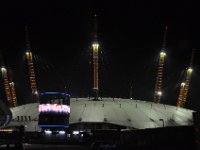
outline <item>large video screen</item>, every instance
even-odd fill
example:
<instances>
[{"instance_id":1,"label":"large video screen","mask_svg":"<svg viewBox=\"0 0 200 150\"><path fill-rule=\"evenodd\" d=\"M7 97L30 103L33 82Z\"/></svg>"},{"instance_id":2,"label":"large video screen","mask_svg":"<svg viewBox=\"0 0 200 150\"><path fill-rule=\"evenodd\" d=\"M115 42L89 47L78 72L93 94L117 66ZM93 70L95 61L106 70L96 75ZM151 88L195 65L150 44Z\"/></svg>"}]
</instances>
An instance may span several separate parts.
<instances>
[{"instance_id":1,"label":"large video screen","mask_svg":"<svg viewBox=\"0 0 200 150\"><path fill-rule=\"evenodd\" d=\"M58 104L40 104L39 107L39 113L61 113L70 114L70 106L66 105Z\"/></svg>"}]
</instances>

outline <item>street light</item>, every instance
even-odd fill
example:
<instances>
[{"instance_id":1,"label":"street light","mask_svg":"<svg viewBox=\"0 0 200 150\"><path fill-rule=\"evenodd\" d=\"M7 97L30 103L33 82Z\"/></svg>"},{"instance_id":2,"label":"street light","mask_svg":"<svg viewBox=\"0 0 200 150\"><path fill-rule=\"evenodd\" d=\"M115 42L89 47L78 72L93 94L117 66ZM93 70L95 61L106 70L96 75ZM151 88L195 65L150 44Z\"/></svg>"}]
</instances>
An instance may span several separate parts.
<instances>
[{"instance_id":1,"label":"street light","mask_svg":"<svg viewBox=\"0 0 200 150\"><path fill-rule=\"evenodd\" d=\"M159 119L159 121L162 121L163 127L164 129L164 119Z\"/></svg>"}]
</instances>

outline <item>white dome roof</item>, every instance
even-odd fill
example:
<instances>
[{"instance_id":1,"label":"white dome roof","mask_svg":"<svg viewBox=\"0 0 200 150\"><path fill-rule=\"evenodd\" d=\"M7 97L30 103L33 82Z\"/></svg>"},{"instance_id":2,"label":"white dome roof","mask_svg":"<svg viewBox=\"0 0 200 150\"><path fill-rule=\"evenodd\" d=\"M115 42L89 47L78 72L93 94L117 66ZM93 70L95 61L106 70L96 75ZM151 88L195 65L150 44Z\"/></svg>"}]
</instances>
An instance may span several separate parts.
<instances>
[{"instance_id":1,"label":"white dome roof","mask_svg":"<svg viewBox=\"0 0 200 150\"><path fill-rule=\"evenodd\" d=\"M160 104L156 104L152 102L143 101L137 100L124 99L116 98L113 101L113 98L105 98L101 101L93 101L86 98L80 98L76 99L71 97L71 101L70 108L71 106L70 121L69 119L70 124L78 123L83 122L92 123L96 122L99 123L103 122L129 127L138 129L153 128L165 126L178 126L189 125L193 124L193 119L192 114L194 111L187 109L182 108L178 108L174 106ZM38 130L37 124L38 116L38 103L32 103L12 108L11 110L13 115L13 118L9 125L20 125L22 124L26 126L28 130ZM31 121L21 121L17 121L17 116L21 117L22 116L27 116L27 120L30 115Z\"/></svg>"}]
</instances>

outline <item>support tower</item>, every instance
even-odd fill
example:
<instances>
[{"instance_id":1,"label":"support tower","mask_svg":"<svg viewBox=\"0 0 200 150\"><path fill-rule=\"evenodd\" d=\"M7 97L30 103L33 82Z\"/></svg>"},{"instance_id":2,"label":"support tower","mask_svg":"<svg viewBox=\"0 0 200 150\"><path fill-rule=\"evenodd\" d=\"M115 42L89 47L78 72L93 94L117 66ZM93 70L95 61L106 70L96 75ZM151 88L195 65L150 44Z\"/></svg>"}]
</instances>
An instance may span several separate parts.
<instances>
[{"instance_id":1,"label":"support tower","mask_svg":"<svg viewBox=\"0 0 200 150\"><path fill-rule=\"evenodd\" d=\"M26 52L26 58L28 62L28 66L29 72L30 81L32 93L32 95L36 98L38 95L37 87L36 82L34 67L33 62L33 58L31 50L29 36L28 28L29 27L25 26L26 36L26 49L27 47Z\"/></svg>"},{"instance_id":2,"label":"support tower","mask_svg":"<svg viewBox=\"0 0 200 150\"><path fill-rule=\"evenodd\" d=\"M159 62L157 71L157 75L155 88L154 97L154 102L156 103L160 103L161 98L162 94L162 90L163 74L164 65L166 54L165 52L166 48L166 42L167 26L165 29L163 41L162 47L161 51L159 55Z\"/></svg>"},{"instance_id":3,"label":"support tower","mask_svg":"<svg viewBox=\"0 0 200 150\"><path fill-rule=\"evenodd\" d=\"M4 66L2 67L1 68L2 76L4 83L5 90L6 96L8 102L10 107L14 106L12 104L12 99L11 90L10 89L8 75L7 70Z\"/></svg>"},{"instance_id":4,"label":"support tower","mask_svg":"<svg viewBox=\"0 0 200 150\"><path fill-rule=\"evenodd\" d=\"M10 87L12 98L12 106L15 107L17 106L17 99L15 89L15 85L13 81L10 81L9 85Z\"/></svg>"},{"instance_id":5,"label":"support tower","mask_svg":"<svg viewBox=\"0 0 200 150\"><path fill-rule=\"evenodd\" d=\"M94 96L94 100L98 100L99 92L99 84L98 86L99 80L98 74L99 64L99 57L98 59L99 51L99 44L97 38L97 15L95 15L94 33L94 40L92 45L93 57L93 88Z\"/></svg>"},{"instance_id":6,"label":"support tower","mask_svg":"<svg viewBox=\"0 0 200 150\"><path fill-rule=\"evenodd\" d=\"M192 54L189 67L187 68L186 69L183 81L181 84L179 95L177 105L177 107L184 107L187 97L189 87L191 76L193 71L192 66L194 57L195 49L193 49L192 52Z\"/></svg>"}]
</instances>

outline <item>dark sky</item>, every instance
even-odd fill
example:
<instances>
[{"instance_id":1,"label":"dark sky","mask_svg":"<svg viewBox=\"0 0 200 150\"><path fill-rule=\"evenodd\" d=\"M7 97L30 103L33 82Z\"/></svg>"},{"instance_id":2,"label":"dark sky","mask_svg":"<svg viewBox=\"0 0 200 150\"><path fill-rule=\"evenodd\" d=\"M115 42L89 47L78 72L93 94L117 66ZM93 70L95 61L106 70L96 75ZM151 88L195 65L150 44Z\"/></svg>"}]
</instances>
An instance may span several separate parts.
<instances>
[{"instance_id":1,"label":"dark sky","mask_svg":"<svg viewBox=\"0 0 200 150\"><path fill-rule=\"evenodd\" d=\"M200 100L198 96L200 81L199 77L200 73L199 66L200 62L199 45L200 29L198 5L190 1L171 2L169 1L123 1L102 1L57 1L53 2L43 1L38 2L32 1L23 2L19 1L0 2L0 48L2 52L1 65L3 64L10 70L12 77L16 84L17 95L19 103L26 103L30 102L30 90L27 63L24 56L26 50L24 24L29 26L31 46L34 57L35 68L38 87L39 91L64 91L65 84L68 91L73 97L80 96L86 96L92 91L91 48L94 19L94 14L98 14L98 36L101 47L100 58L100 92L102 96L111 96L128 97L131 83L133 84L133 98L138 99L152 101L155 82L156 69L158 62L158 55L162 45L163 33L165 26L168 25L167 42L167 56L164 71L164 79L162 103L176 105L181 81L181 73L189 64L192 48L197 48L194 63L194 70L191 81L186 107L196 110L200 109ZM2 79L0 84L1 88L0 97L4 99L4 92Z\"/></svg>"}]
</instances>

